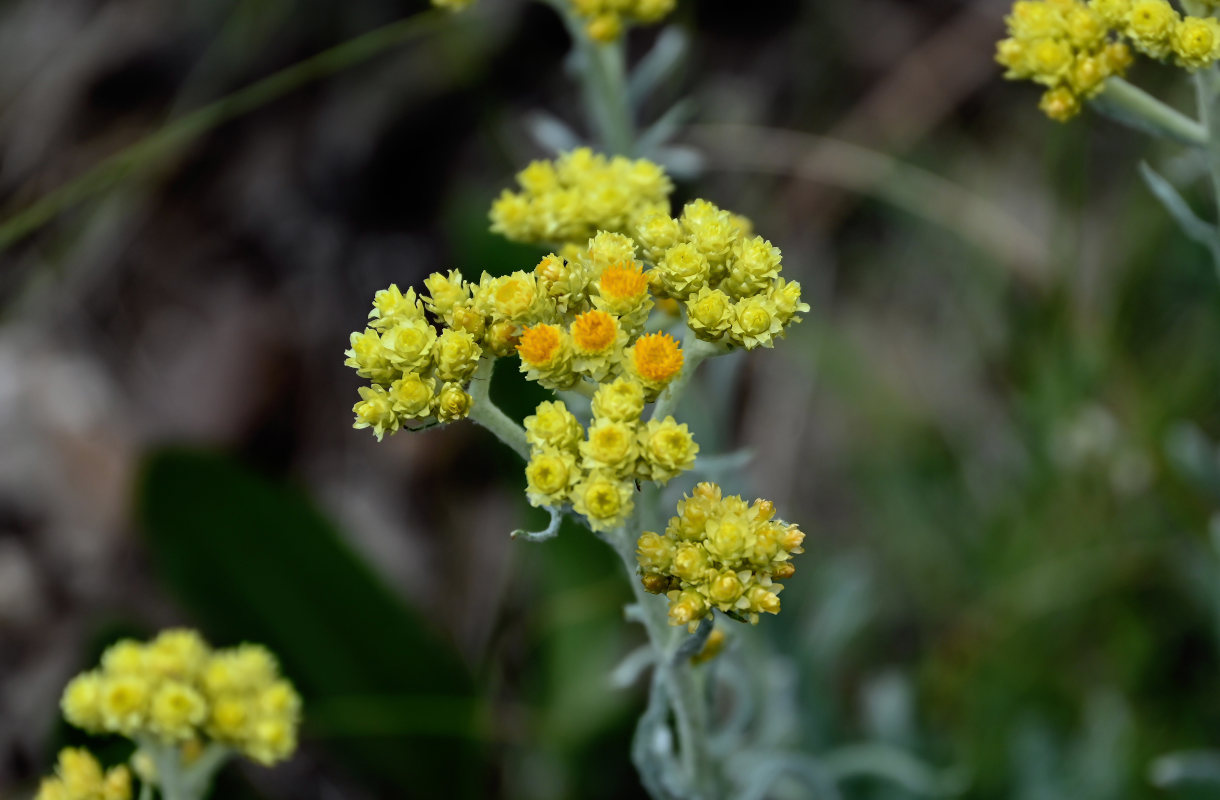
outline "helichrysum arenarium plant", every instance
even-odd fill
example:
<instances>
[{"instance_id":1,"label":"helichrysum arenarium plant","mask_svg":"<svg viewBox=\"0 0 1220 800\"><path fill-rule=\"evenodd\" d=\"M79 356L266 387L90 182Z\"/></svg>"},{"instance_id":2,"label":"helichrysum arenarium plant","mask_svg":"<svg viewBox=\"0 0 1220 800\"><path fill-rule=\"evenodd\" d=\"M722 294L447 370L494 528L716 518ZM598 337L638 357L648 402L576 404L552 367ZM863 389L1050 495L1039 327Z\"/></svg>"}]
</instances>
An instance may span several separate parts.
<instances>
[{"instance_id":1,"label":"helichrysum arenarium plant","mask_svg":"<svg viewBox=\"0 0 1220 800\"><path fill-rule=\"evenodd\" d=\"M1088 102L1122 123L1193 148L1199 157L1193 161L1209 174L1214 198L1220 205L1220 72L1220 21L1215 17L1220 6L1213 0L1181 0L1177 6L1165 0L1017 0L1006 18L1008 36L998 43L997 58L1008 78L1034 81L1044 87L1039 107L1052 119L1063 122L1074 118ZM1173 66L1194 82L1198 118L1190 117L1127 82L1123 76L1147 59ZM1169 181L1145 164L1141 166L1142 177L1188 237L1208 248L1220 270L1220 227L1199 217Z\"/></svg>"},{"instance_id":2,"label":"helichrysum arenarium plant","mask_svg":"<svg viewBox=\"0 0 1220 800\"><path fill-rule=\"evenodd\" d=\"M275 657L263 647L249 644L227 649L213 649L194 631L180 629L165 631L149 643L123 640L104 651L99 667L76 676L65 688L60 706L67 722L92 734L120 735L132 741L137 747L127 764L105 770L86 749L62 750L54 775L43 780L35 800L130 800L138 782L140 800L200 800L207 795L216 771L236 755L269 766L287 759L296 749L302 702L291 683L281 676Z\"/></svg>"},{"instance_id":3,"label":"helichrysum arenarium plant","mask_svg":"<svg viewBox=\"0 0 1220 800\"><path fill-rule=\"evenodd\" d=\"M352 333L346 361L366 382L354 407L355 425L379 438L470 418L491 431L523 458L527 501L551 514L548 529L516 536L537 542L556 536L563 516L572 516L613 547L625 565L637 598L628 615L647 628L653 672L652 694L632 751L646 788L657 798L719 798L732 794L724 753L715 750L709 666L726 639L715 618L752 624L781 609L782 580L792 577L806 537L797 525L781 520L773 503L726 494L713 482L700 482L669 512L661 511L660 487L698 469L706 454L679 412L679 402L702 362L728 353L774 347L808 310L798 283L784 276L781 251L744 217L703 198L676 208L671 202L674 184L659 160L637 154L636 120L627 98L622 35L631 24L655 22L672 10L672 3L641 0L554 0L573 36L590 119L605 152L579 146L528 164L490 205L490 228L510 240L541 245L552 252L504 276L434 272L417 289L391 286L376 293L367 326ZM520 423L499 411L488 392L497 359L512 359L526 377L553 393Z\"/></svg>"}]
</instances>

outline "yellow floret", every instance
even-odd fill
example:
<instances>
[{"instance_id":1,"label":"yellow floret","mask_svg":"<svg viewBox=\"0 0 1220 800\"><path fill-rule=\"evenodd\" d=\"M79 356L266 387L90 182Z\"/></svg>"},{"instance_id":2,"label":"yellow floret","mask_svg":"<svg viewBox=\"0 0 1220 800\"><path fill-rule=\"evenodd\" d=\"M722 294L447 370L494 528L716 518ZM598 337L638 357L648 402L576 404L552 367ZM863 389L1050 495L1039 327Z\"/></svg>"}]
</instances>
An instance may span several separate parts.
<instances>
[{"instance_id":1,"label":"yellow floret","mask_svg":"<svg viewBox=\"0 0 1220 800\"><path fill-rule=\"evenodd\" d=\"M550 313L553 303L540 288L535 274L518 271L502 277L493 277L484 273L474 296L477 307L496 321L505 321L520 325L527 325L542 319Z\"/></svg>"},{"instance_id":2,"label":"yellow floret","mask_svg":"<svg viewBox=\"0 0 1220 800\"><path fill-rule=\"evenodd\" d=\"M1200 69L1210 65L1220 58L1220 22L1213 18L1186 17L1175 25L1171 38L1171 45L1176 57L1176 63L1192 71Z\"/></svg>"},{"instance_id":3,"label":"yellow floret","mask_svg":"<svg viewBox=\"0 0 1220 800\"><path fill-rule=\"evenodd\" d=\"M681 348L670 334L656 333L641 336L628 351L626 361L629 371L640 380L646 390L649 399L654 398L681 370L684 358Z\"/></svg>"},{"instance_id":4,"label":"yellow floret","mask_svg":"<svg viewBox=\"0 0 1220 800\"><path fill-rule=\"evenodd\" d=\"M581 443L579 449L587 468L604 470L619 477L627 477L633 473L636 459L639 453L637 440L638 436L637 428L634 424L607 419L597 419L588 429L587 440Z\"/></svg>"},{"instance_id":5,"label":"yellow floret","mask_svg":"<svg viewBox=\"0 0 1220 800\"><path fill-rule=\"evenodd\" d=\"M359 387L358 392L361 398L353 407L356 418L353 428L357 429L372 428L379 442L387 432L392 434L398 430L400 424L392 403L384 387L375 385L371 387Z\"/></svg>"},{"instance_id":6,"label":"yellow floret","mask_svg":"<svg viewBox=\"0 0 1220 800\"><path fill-rule=\"evenodd\" d=\"M190 685L176 681L170 681L163 684L153 695L150 714L150 729L164 741L186 741L195 735L196 727L204 723L208 715L208 708L203 696Z\"/></svg>"},{"instance_id":7,"label":"yellow floret","mask_svg":"<svg viewBox=\"0 0 1220 800\"><path fill-rule=\"evenodd\" d=\"M731 298L723 290L704 287L686 301L687 323L698 338L707 341L719 341L731 326L734 316L734 311Z\"/></svg>"},{"instance_id":8,"label":"yellow floret","mask_svg":"<svg viewBox=\"0 0 1220 800\"><path fill-rule=\"evenodd\" d=\"M575 457L569 452L552 447L534 448L525 471L527 482L527 499L534 507L562 505L566 500L569 490L579 477Z\"/></svg>"},{"instance_id":9,"label":"yellow floret","mask_svg":"<svg viewBox=\"0 0 1220 800\"><path fill-rule=\"evenodd\" d=\"M473 405L473 397L463 388L462 384L454 382L445 382L437 395L435 405L435 416L440 423L447 423L464 419L468 416Z\"/></svg>"},{"instance_id":10,"label":"yellow floret","mask_svg":"<svg viewBox=\"0 0 1220 800\"><path fill-rule=\"evenodd\" d=\"M254 761L267 766L273 765L288 758L295 750L297 745L296 727L289 720L271 717L259 721L254 726L251 735L244 745L243 752Z\"/></svg>"},{"instance_id":11,"label":"yellow floret","mask_svg":"<svg viewBox=\"0 0 1220 800\"><path fill-rule=\"evenodd\" d=\"M522 333L517 348L521 361L521 371L547 388L560 390L570 388L578 379L572 368L572 346L566 331L556 325L542 323L525 329Z\"/></svg>"},{"instance_id":12,"label":"yellow floret","mask_svg":"<svg viewBox=\"0 0 1220 800\"><path fill-rule=\"evenodd\" d=\"M425 419L431 416L437 381L431 377L425 377L415 372L408 372L390 386L387 396L398 420Z\"/></svg>"},{"instance_id":13,"label":"yellow floret","mask_svg":"<svg viewBox=\"0 0 1220 800\"><path fill-rule=\"evenodd\" d=\"M575 511L585 517L591 529L595 531L605 531L610 530L622 524L631 512L634 506L632 482L620 480L610 472L594 471L589 474L572 489L570 499Z\"/></svg>"},{"instance_id":14,"label":"yellow floret","mask_svg":"<svg viewBox=\"0 0 1220 800\"><path fill-rule=\"evenodd\" d=\"M575 453L578 443L584 438L584 429L562 401L549 401L538 404L534 414L525 418L524 423L527 440L532 447L551 447Z\"/></svg>"},{"instance_id":15,"label":"yellow floret","mask_svg":"<svg viewBox=\"0 0 1220 800\"><path fill-rule=\"evenodd\" d=\"M372 328L385 329L401 323L424 319L424 307L413 288L409 288L406 294L402 293L394 283L386 289L376 292L373 302L373 308L368 317L373 321L369 323Z\"/></svg>"},{"instance_id":16,"label":"yellow floret","mask_svg":"<svg viewBox=\"0 0 1220 800\"><path fill-rule=\"evenodd\" d=\"M172 629L160 633L145 649L143 659L149 672L159 677L186 680L193 680L203 667L210 656L210 648L197 632L187 629Z\"/></svg>"},{"instance_id":17,"label":"yellow floret","mask_svg":"<svg viewBox=\"0 0 1220 800\"><path fill-rule=\"evenodd\" d=\"M679 243L683 236L681 224L667 213L654 213L640 219L632 229L631 235L641 250L646 261L655 265L664 255L668 249Z\"/></svg>"},{"instance_id":18,"label":"yellow floret","mask_svg":"<svg viewBox=\"0 0 1220 800\"><path fill-rule=\"evenodd\" d=\"M660 292L670 297L683 300L706 286L711 273L711 267L706 256L693 243L683 242L674 245L667 250L651 272L650 276Z\"/></svg>"},{"instance_id":19,"label":"yellow floret","mask_svg":"<svg viewBox=\"0 0 1220 800\"><path fill-rule=\"evenodd\" d=\"M453 311L471 298L471 291L458 270L451 270L447 273L435 272L423 281L429 293L422 298L427 309L439 318L450 321Z\"/></svg>"},{"instance_id":20,"label":"yellow floret","mask_svg":"<svg viewBox=\"0 0 1220 800\"><path fill-rule=\"evenodd\" d=\"M465 330L445 329L438 338L433 348L434 367L435 375L443 381L450 381L464 383L469 380L477 368L482 351L474 336Z\"/></svg>"},{"instance_id":21,"label":"yellow floret","mask_svg":"<svg viewBox=\"0 0 1220 800\"><path fill-rule=\"evenodd\" d=\"M1060 122L1065 122L1077 115L1080 111L1081 105L1078 96L1067 87L1061 87L1049 90L1043 94L1039 107L1050 119Z\"/></svg>"},{"instance_id":22,"label":"yellow floret","mask_svg":"<svg viewBox=\"0 0 1220 800\"><path fill-rule=\"evenodd\" d=\"M773 347L775 337L782 335L783 329L779 316L774 307L765 296L747 298L737 302L734 307L734 316L729 333L730 341L749 350L759 347Z\"/></svg>"},{"instance_id":23,"label":"yellow floret","mask_svg":"<svg viewBox=\"0 0 1220 800\"><path fill-rule=\"evenodd\" d=\"M1154 58L1164 58L1171 53L1171 38L1180 18L1178 12L1165 0L1135 0L1125 18L1126 27L1125 32L1137 49Z\"/></svg>"},{"instance_id":24,"label":"yellow floret","mask_svg":"<svg viewBox=\"0 0 1220 800\"><path fill-rule=\"evenodd\" d=\"M678 424L671 415L662 420L651 420L640 431L640 451L643 458L641 476L663 484L693 467L699 447L695 442L686 424Z\"/></svg>"},{"instance_id":25,"label":"yellow floret","mask_svg":"<svg viewBox=\"0 0 1220 800\"><path fill-rule=\"evenodd\" d=\"M347 357L345 365L355 369L358 375L379 384L388 385L398 374L390 362L390 352L382 343L381 334L372 329L366 329L362 332L353 332L350 336L350 348L344 353Z\"/></svg>"},{"instance_id":26,"label":"yellow floret","mask_svg":"<svg viewBox=\"0 0 1220 800\"><path fill-rule=\"evenodd\" d=\"M643 386L638 382L629 378L620 378L610 383L602 384L595 392L591 406L594 418L618 421L637 421L642 414L645 403L645 394Z\"/></svg>"},{"instance_id":27,"label":"yellow floret","mask_svg":"<svg viewBox=\"0 0 1220 800\"><path fill-rule=\"evenodd\" d=\"M65 718L70 724L91 732L97 732L103 728L103 719L100 705L102 676L100 672L87 672L73 678L66 687L61 699L61 708Z\"/></svg>"},{"instance_id":28,"label":"yellow floret","mask_svg":"<svg viewBox=\"0 0 1220 800\"><path fill-rule=\"evenodd\" d=\"M103 729L130 736L139 730L147 718L151 687L147 679L138 675L120 675L104 678L99 688L99 706Z\"/></svg>"}]
</instances>

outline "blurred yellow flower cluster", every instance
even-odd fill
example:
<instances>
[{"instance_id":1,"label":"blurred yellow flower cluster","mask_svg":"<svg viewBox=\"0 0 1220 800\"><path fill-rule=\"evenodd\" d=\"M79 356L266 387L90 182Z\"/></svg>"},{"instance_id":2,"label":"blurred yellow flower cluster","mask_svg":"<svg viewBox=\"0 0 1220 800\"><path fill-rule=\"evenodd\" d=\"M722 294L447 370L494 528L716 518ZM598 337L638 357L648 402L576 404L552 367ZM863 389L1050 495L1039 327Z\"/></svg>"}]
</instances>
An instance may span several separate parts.
<instances>
[{"instance_id":1,"label":"blurred yellow flower cluster","mask_svg":"<svg viewBox=\"0 0 1220 800\"><path fill-rule=\"evenodd\" d=\"M585 22L588 35L596 41L609 42L618 38L621 34L625 23L653 24L657 22L672 12L675 5L675 0L568 0L573 12Z\"/></svg>"},{"instance_id":2,"label":"blurred yellow flower cluster","mask_svg":"<svg viewBox=\"0 0 1220 800\"><path fill-rule=\"evenodd\" d=\"M587 431L562 401L544 402L524 421L531 453L526 469L527 497L533 506L561 507L567 505L586 518L591 529L602 532L622 524L633 509L635 481L650 480L663 484L692 467L699 448L685 424L678 424L672 416L644 421L645 389L637 380L624 376L597 389L592 402L593 419Z\"/></svg>"},{"instance_id":3,"label":"blurred yellow flower cluster","mask_svg":"<svg viewBox=\"0 0 1220 800\"><path fill-rule=\"evenodd\" d=\"M1131 48L1159 60L1173 59L1176 64L1191 71L1206 67L1220 59L1220 22L1211 17L1182 16L1167 0L1045 0L1017 0L1006 20L1010 36L999 43L996 57L1010 79L1030 79L1047 87L1039 107L1050 117L1063 122L1080 111L1082 100L1092 98L1103 90L1106 78L1123 75L1132 61Z\"/></svg>"},{"instance_id":4,"label":"blurred yellow flower cluster","mask_svg":"<svg viewBox=\"0 0 1220 800\"><path fill-rule=\"evenodd\" d=\"M801 552L805 534L795 526L773 518L776 510L771 502L760 499L749 505L739 496L724 497L718 485L701 482L678 506L678 515L670 519L664 535L645 531L637 542L637 556L646 590L656 594L668 594L671 625L693 625L716 608L735 617L756 623L760 613L779 613L781 586L773 581L794 575L790 557Z\"/></svg>"},{"instance_id":5,"label":"blurred yellow flower cluster","mask_svg":"<svg viewBox=\"0 0 1220 800\"><path fill-rule=\"evenodd\" d=\"M69 723L93 733L115 733L137 741L192 748L207 739L239 752L260 763L270 765L288 758L295 751L302 702L291 684L280 676L277 660L262 646L246 645L214 651L195 631L177 629L164 632L151 642L121 641L106 650L99 668L79 675L67 685L60 705Z\"/></svg>"},{"instance_id":6,"label":"blurred yellow flower cluster","mask_svg":"<svg viewBox=\"0 0 1220 800\"><path fill-rule=\"evenodd\" d=\"M123 765L105 771L95 757L86 750L71 748L60 751L54 777L44 778L34 800L132 800L132 780L130 771Z\"/></svg>"},{"instance_id":7,"label":"blurred yellow flower cluster","mask_svg":"<svg viewBox=\"0 0 1220 800\"><path fill-rule=\"evenodd\" d=\"M579 148L566 153L553 161L533 161L515 177L521 191L504 190L493 204L491 211L492 230L513 241L549 243L553 245L585 241L598 231L625 232L635 219L659 210L668 210L672 183L661 167L647 160L632 160L621 156L607 157L588 148Z\"/></svg>"}]
</instances>

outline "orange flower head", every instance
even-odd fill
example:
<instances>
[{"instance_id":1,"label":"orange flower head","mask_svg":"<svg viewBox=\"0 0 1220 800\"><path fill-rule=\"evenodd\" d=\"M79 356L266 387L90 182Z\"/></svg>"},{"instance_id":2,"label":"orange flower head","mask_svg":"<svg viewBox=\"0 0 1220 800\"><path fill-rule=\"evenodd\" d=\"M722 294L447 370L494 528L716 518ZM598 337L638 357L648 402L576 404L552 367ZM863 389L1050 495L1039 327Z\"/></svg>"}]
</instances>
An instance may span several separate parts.
<instances>
[{"instance_id":1,"label":"orange flower head","mask_svg":"<svg viewBox=\"0 0 1220 800\"><path fill-rule=\"evenodd\" d=\"M550 363L559 352L562 344L561 331L557 326L545 324L539 324L525 329L522 333L517 348L518 353L523 361L532 366L544 366Z\"/></svg>"},{"instance_id":2,"label":"orange flower head","mask_svg":"<svg viewBox=\"0 0 1220 800\"><path fill-rule=\"evenodd\" d=\"M635 369L644 379L661 383L667 382L681 370L684 358L678 343L669 334L655 333L641 336L636 342L632 350L632 356Z\"/></svg>"},{"instance_id":3,"label":"orange flower head","mask_svg":"<svg viewBox=\"0 0 1220 800\"><path fill-rule=\"evenodd\" d=\"M598 285L600 295L609 300L624 300L637 298L641 296L647 291L648 280L638 263L632 262L624 264L620 262L607 267L601 274Z\"/></svg>"},{"instance_id":4,"label":"orange flower head","mask_svg":"<svg viewBox=\"0 0 1220 800\"><path fill-rule=\"evenodd\" d=\"M601 310L590 310L576 317L572 322L571 329L573 340L578 350L587 353L596 353L604 351L615 342L619 330L617 321L613 315Z\"/></svg>"}]
</instances>

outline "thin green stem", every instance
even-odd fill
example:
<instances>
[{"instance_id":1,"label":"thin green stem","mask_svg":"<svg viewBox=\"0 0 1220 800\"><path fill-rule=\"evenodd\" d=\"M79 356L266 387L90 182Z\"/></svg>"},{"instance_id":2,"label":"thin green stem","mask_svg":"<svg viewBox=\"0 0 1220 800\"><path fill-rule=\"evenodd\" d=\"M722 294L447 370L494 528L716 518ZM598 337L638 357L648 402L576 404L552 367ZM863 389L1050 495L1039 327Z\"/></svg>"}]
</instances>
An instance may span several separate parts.
<instances>
[{"instance_id":1,"label":"thin green stem","mask_svg":"<svg viewBox=\"0 0 1220 800\"><path fill-rule=\"evenodd\" d=\"M1220 218L1220 94L1217 90L1218 75L1215 66L1201 71L1195 74L1196 95L1200 120L1207 133L1207 144L1205 150L1205 156L1208 167L1217 217ZM1213 238L1211 249L1216 269L1220 272L1220 224L1212 226Z\"/></svg>"},{"instance_id":2,"label":"thin green stem","mask_svg":"<svg viewBox=\"0 0 1220 800\"><path fill-rule=\"evenodd\" d=\"M587 114L604 149L611 154L631 155L635 145L635 127L626 72L626 62L622 35L611 42L599 42L589 37L586 21L574 13L570 5L559 0L544 0L560 14L568 29L580 60L580 78Z\"/></svg>"},{"instance_id":3,"label":"thin green stem","mask_svg":"<svg viewBox=\"0 0 1220 800\"><path fill-rule=\"evenodd\" d=\"M1208 133L1205 125L1174 109L1153 96L1120 78L1110 78L1106 82L1104 91L1092 101L1094 107L1117 121L1144 132L1172 139L1188 145L1202 147L1208 144Z\"/></svg>"},{"instance_id":4,"label":"thin green stem","mask_svg":"<svg viewBox=\"0 0 1220 800\"><path fill-rule=\"evenodd\" d=\"M642 530L636 514L630 524L612 532L607 538L624 565L639 612L639 616L655 654L655 665L668 689L668 697L676 723L683 772L692 797L710 800L716 796L717 779L709 748L707 711L701 677L688 660L676 664L674 657L684 640L683 629L670 626L665 599L646 592L637 575L636 542Z\"/></svg>"},{"instance_id":5,"label":"thin green stem","mask_svg":"<svg viewBox=\"0 0 1220 800\"><path fill-rule=\"evenodd\" d=\"M469 417L491 432L524 459L529 460L530 449L524 428L505 414L490 398L490 387L494 365L494 357L482 359L470 385L470 392L473 400Z\"/></svg>"},{"instance_id":6,"label":"thin green stem","mask_svg":"<svg viewBox=\"0 0 1220 800\"><path fill-rule=\"evenodd\" d=\"M450 19L452 15L435 11L418 14L386 25L333 47L167 124L150 135L102 161L79 177L43 197L0 223L0 253L9 248L65 211L113 187L135 172L163 162L204 134L226 122L263 106L303 86L354 66L407 41L433 31Z\"/></svg>"}]
</instances>

